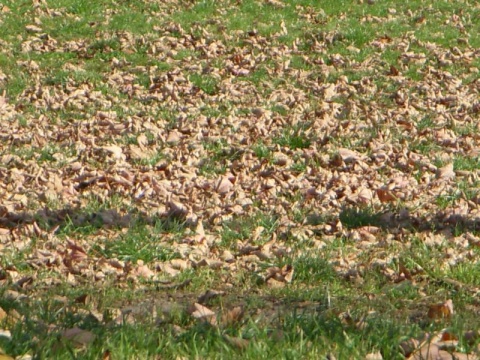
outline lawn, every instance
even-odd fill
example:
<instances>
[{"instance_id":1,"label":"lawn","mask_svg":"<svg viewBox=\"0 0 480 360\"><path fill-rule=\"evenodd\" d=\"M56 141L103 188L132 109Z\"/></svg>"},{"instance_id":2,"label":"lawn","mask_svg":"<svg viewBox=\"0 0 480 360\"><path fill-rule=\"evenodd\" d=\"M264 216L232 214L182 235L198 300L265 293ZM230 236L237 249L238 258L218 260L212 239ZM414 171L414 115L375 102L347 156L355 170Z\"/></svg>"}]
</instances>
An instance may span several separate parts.
<instances>
[{"instance_id":1,"label":"lawn","mask_svg":"<svg viewBox=\"0 0 480 360\"><path fill-rule=\"evenodd\" d=\"M73 0L2 1L0 11L0 359L448 359L478 359L480 355L479 301L480 287L480 137L480 6L476 1L310 0L99 1Z\"/></svg>"}]
</instances>

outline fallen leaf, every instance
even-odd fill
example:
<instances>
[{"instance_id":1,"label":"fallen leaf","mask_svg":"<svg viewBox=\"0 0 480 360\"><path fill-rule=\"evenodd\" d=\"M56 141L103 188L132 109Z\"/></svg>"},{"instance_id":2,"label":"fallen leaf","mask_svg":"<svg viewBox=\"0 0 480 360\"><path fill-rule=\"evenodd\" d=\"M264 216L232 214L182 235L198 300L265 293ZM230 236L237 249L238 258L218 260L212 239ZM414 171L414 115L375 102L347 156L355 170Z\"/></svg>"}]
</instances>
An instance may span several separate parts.
<instances>
[{"instance_id":1,"label":"fallen leaf","mask_svg":"<svg viewBox=\"0 0 480 360\"><path fill-rule=\"evenodd\" d=\"M198 303L203 304L207 303L210 300L217 297L222 296L226 293L223 291L211 290L207 290L205 293L198 298Z\"/></svg>"},{"instance_id":2,"label":"fallen leaf","mask_svg":"<svg viewBox=\"0 0 480 360\"><path fill-rule=\"evenodd\" d=\"M437 178L444 180L449 180L454 179L456 174L455 174L454 170L453 163L452 163L445 165L445 166L438 169L436 174Z\"/></svg>"},{"instance_id":3,"label":"fallen leaf","mask_svg":"<svg viewBox=\"0 0 480 360\"><path fill-rule=\"evenodd\" d=\"M79 327L75 327L70 329L66 330L62 333L62 338L66 340L71 341L74 346L78 348L84 347L90 344L95 340L96 336L92 332L78 328Z\"/></svg>"},{"instance_id":4,"label":"fallen leaf","mask_svg":"<svg viewBox=\"0 0 480 360\"><path fill-rule=\"evenodd\" d=\"M248 348L249 342L248 340L236 337L232 337L226 334L223 335L223 336L228 343L233 346L241 350Z\"/></svg>"},{"instance_id":5,"label":"fallen leaf","mask_svg":"<svg viewBox=\"0 0 480 360\"><path fill-rule=\"evenodd\" d=\"M450 299L440 304L434 304L429 306L428 315L429 318L432 319L449 318L454 314L453 305L453 301Z\"/></svg>"},{"instance_id":6,"label":"fallen leaf","mask_svg":"<svg viewBox=\"0 0 480 360\"><path fill-rule=\"evenodd\" d=\"M216 187L215 187L217 192L221 194L225 194L229 192L232 189L233 185L229 178L224 176L218 180Z\"/></svg>"},{"instance_id":7,"label":"fallen leaf","mask_svg":"<svg viewBox=\"0 0 480 360\"><path fill-rule=\"evenodd\" d=\"M215 326L217 324L216 320L216 316L215 312L214 312L208 308L198 303L195 303L191 312L191 315L196 319L205 321L210 324Z\"/></svg>"}]
</instances>

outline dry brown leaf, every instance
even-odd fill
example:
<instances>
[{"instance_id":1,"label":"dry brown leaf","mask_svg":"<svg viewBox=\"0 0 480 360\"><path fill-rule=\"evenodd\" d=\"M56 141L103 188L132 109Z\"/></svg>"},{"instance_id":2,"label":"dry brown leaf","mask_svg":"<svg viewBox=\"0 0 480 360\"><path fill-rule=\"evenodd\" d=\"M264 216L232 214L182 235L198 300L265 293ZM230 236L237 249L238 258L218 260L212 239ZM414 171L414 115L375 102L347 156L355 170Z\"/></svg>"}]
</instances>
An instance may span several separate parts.
<instances>
[{"instance_id":1,"label":"dry brown leaf","mask_svg":"<svg viewBox=\"0 0 480 360\"><path fill-rule=\"evenodd\" d=\"M89 331L81 329L76 327L66 330L61 334L63 339L67 340L72 342L73 346L80 348L87 346L95 340L96 336Z\"/></svg>"},{"instance_id":2,"label":"dry brown leaf","mask_svg":"<svg viewBox=\"0 0 480 360\"><path fill-rule=\"evenodd\" d=\"M380 352L376 352L374 353L370 353L366 355L365 360L383 360L383 357L381 353Z\"/></svg>"},{"instance_id":3,"label":"dry brown leaf","mask_svg":"<svg viewBox=\"0 0 480 360\"><path fill-rule=\"evenodd\" d=\"M211 290L207 290L205 293L198 298L198 303L203 304L207 303L209 301L214 298L221 296L222 296L226 293L223 291Z\"/></svg>"},{"instance_id":4,"label":"dry brown leaf","mask_svg":"<svg viewBox=\"0 0 480 360\"><path fill-rule=\"evenodd\" d=\"M362 159L362 156L358 153L357 152L350 149L342 148L338 150L338 153L342 160L346 163L356 162L357 161Z\"/></svg>"},{"instance_id":5,"label":"dry brown leaf","mask_svg":"<svg viewBox=\"0 0 480 360\"><path fill-rule=\"evenodd\" d=\"M450 299L440 304L434 304L429 306L428 314L428 318L433 319L449 318L454 314L453 305L453 301Z\"/></svg>"},{"instance_id":6,"label":"dry brown leaf","mask_svg":"<svg viewBox=\"0 0 480 360\"><path fill-rule=\"evenodd\" d=\"M4 354L0 354L0 360L14 360L16 359L8 355Z\"/></svg>"},{"instance_id":7,"label":"dry brown leaf","mask_svg":"<svg viewBox=\"0 0 480 360\"><path fill-rule=\"evenodd\" d=\"M146 278L151 278L155 276L155 273L151 270L150 270L148 266L143 263L143 261L139 260L137 262L137 267L134 269L133 274L134 275L137 277Z\"/></svg>"},{"instance_id":8,"label":"dry brown leaf","mask_svg":"<svg viewBox=\"0 0 480 360\"><path fill-rule=\"evenodd\" d=\"M228 177L222 176L218 181L215 188L217 192L221 194L225 194L227 193L233 188L233 184L232 183Z\"/></svg>"},{"instance_id":9,"label":"dry brown leaf","mask_svg":"<svg viewBox=\"0 0 480 360\"><path fill-rule=\"evenodd\" d=\"M456 174L455 174L453 166L453 163L450 163L441 168L438 169L436 174L437 178L444 180L449 180L454 179Z\"/></svg>"},{"instance_id":10,"label":"dry brown leaf","mask_svg":"<svg viewBox=\"0 0 480 360\"><path fill-rule=\"evenodd\" d=\"M376 192L379 199L382 203L389 202L393 202L398 200L398 199L391 190L386 189L384 188L380 188L382 189L377 189Z\"/></svg>"},{"instance_id":11,"label":"dry brown leaf","mask_svg":"<svg viewBox=\"0 0 480 360\"><path fill-rule=\"evenodd\" d=\"M237 306L233 308L222 313L221 322L222 326L228 326L233 325L237 323L242 319L244 315L244 311L243 307L239 306Z\"/></svg>"},{"instance_id":12,"label":"dry brown leaf","mask_svg":"<svg viewBox=\"0 0 480 360\"><path fill-rule=\"evenodd\" d=\"M112 154L113 158L120 160L125 160L126 158L126 157L123 153L123 149L120 147L116 145L109 145L111 146L106 146L101 148L106 151L111 154Z\"/></svg>"},{"instance_id":13,"label":"dry brown leaf","mask_svg":"<svg viewBox=\"0 0 480 360\"><path fill-rule=\"evenodd\" d=\"M210 324L215 326L217 324L215 311L214 312L208 308L198 303L195 303L191 311L191 315L196 319L204 321Z\"/></svg>"},{"instance_id":14,"label":"dry brown leaf","mask_svg":"<svg viewBox=\"0 0 480 360\"><path fill-rule=\"evenodd\" d=\"M25 26L25 30L28 32L35 33L40 33L44 30L43 29L36 25L30 24L32 25L29 25Z\"/></svg>"},{"instance_id":15,"label":"dry brown leaf","mask_svg":"<svg viewBox=\"0 0 480 360\"><path fill-rule=\"evenodd\" d=\"M233 346L241 350L248 348L249 342L248 340L236 337L232 337L226 334L223 335L223 336L228 343Z\"/></svg>"},{"instance_id":16,"label":"dry brown leaf","mask_svg":"<svg viewBox=\"0 0 480 360\"><path fill-rule=\"evenodd\" d=\"M170 132L169 132L166 142L170 144L177 144L182 138L182 134L179 132L175 130L174 130Z\"/></svg>"},{"instance_id":17,"label":"dry brown leaf","mask_svg":"<svg viewBox=\"0 0 480 360\"><path fill-rule=\"evenodd\" d=\"M11 332L8 330L0 329L0 337L7 338L7 339L11 339Z\"/></svg>"}]
</instances>

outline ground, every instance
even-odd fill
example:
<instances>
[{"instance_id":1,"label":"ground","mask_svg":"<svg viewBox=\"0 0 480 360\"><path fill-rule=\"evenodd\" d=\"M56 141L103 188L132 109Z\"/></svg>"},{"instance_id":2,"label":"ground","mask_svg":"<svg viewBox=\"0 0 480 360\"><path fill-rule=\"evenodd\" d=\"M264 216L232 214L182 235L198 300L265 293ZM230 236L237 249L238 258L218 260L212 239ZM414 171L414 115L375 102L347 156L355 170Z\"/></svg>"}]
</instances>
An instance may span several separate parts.
<instances>
[{"instance_id":1,"label":"ground","mask_svg":"<svg viewBox=\"0 0 480 360\"><path fill-rule=\"evenodd\" d=\"M303 358L432 359L436 356L477 359L480 278L479 255L479 124L480 6L474 1L350 1L276 0L134 1L32 0L0 3L0 282L0 343L5 359L49 358L116 359L155 358Z\"/></svg>"}]
</instances>

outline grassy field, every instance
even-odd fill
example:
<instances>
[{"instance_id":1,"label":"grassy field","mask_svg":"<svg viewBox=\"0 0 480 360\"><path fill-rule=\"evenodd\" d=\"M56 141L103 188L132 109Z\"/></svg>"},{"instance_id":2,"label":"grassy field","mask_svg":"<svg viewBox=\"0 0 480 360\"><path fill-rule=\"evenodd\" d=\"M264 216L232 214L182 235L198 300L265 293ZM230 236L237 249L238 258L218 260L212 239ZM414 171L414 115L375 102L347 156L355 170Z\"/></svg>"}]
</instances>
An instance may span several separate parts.
<instances>
[{"instance_id":1,"label":"grassy field","mask_svg":"<svg viewBox=\"0 0 480 360\"><path fill-rule=\"evenodd\" d=\"M452 359L478 359L480 355L479 183L480 167L480 6L477 1L309 0L99 1L85 0L3 0L0 11L0 359Z\"/></svg>"}]
</instances>

